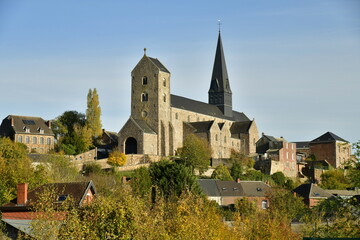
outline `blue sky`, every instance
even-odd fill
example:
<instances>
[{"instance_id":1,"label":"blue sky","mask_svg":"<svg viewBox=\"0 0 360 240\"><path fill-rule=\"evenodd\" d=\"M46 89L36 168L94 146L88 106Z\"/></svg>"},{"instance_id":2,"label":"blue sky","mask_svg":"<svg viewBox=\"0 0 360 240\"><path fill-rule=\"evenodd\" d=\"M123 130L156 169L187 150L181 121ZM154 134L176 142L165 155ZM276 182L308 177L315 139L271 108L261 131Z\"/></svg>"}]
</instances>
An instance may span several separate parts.
<instances>
[{"instance_id":1,"label":"blue sky","mask_svg":"<svg viewBox=\"0 0 360 240\"><path fill-rule=\"evenodd\" d=\"M250 119L255 118L260 132L278 137L282 136L290 141L302 141L311 140L326 132L330 131L351 142L360 141L360 2L356 0L280 1L211 1L109 1L0 0L0 117L4 118L10 114L41 117L51 120L68 110L85 111L88 88L97 88L100 99L103 127L111 131L119 131L130 115L130 73L142 56L146 46L148 55L159 59L171 72L171 93L206 102L209 89L218 31L217 19L222 19L221 31L230 82L233 93L233 109L244 112Z\"/></svg>"}]
</instances>

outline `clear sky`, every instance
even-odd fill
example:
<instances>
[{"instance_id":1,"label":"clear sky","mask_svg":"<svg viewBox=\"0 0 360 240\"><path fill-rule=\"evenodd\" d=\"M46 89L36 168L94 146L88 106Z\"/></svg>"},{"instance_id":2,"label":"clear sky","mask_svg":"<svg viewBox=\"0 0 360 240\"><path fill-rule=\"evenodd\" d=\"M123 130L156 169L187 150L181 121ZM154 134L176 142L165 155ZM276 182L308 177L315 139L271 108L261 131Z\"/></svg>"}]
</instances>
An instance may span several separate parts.
<instances>
[{"instance_id":1,"label":"clear sky","mask_svg":"<svg viewBox=\"0 0 360 240\"><path fill-rule=\"evenodd\" d=\"M60 0L0 0L0 117L4 119L8 115L40 116L45 119L53 119L69 109L85 113L86 107L86 96L90 88L97 88L102 110L102 122L105 129L118 132L130 115L130 73L143 55L143 47L147 48L147 55L157 58L171 71L171 93L206 102L214 60L218 29L217 20L222 19L221 31L229 78L233 94L233 108L246 114L250 119L255 118L259 131L277 137L282 136L289 141L310 141L329 130L352 143L360 139L360 0L253 1L247 0L219 1L208 0L200 1L175 0L153 1L86 0L80 1Z\"/></svg>"}]
</instances>

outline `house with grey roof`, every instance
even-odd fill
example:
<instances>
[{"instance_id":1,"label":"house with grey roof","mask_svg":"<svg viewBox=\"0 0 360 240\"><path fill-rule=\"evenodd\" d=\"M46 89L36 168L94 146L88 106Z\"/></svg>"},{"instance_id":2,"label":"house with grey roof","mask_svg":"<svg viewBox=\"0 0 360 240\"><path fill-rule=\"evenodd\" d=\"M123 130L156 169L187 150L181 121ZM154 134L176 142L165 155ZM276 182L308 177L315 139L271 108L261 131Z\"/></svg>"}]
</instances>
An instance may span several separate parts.
<instances>
[{"instance_id":1,"label":"house with grey roof","mask_svg":"<svg viewBox=\"0 0 360 240\"><path fill-rule=\"evenodd\" d=\"M304 202L308 207L312 207L317 205L318 204L322 201L332 197L332 195L315 184L311 183L307 183L299 186L292 191L297 195L295 196L302 197L304 201Z\"/></svg>"},{"instance_id":2,"label":"house with grey roof","mask_svg":"<svg viewBox=\"0 0 360 240\"><path fill-rule=\"evenodd\" d=\"M119 132L119 149L126 154L139 154L161 156L175 155L177 150L183 146L183 142L190 133L206 140L212 148L212 159L219 159L229 158L233 149L247 155L256 153L255 143L258 139L258 131L255 121L250 119L242 112L234 111L232 107L232 96L222 43L221 34L219 33L213 68L208 95L208 103L202 102L184 97L171 94L170 89L170 72L160 60L147 56L145 50L143 56L131 73L131 113L129 119Z\"/></svg>"},{"instance_id":3,"label":"house with grey roof","mask_svg":"<svg viewBox=\"0 0 360 240\"><path fill-rule=\"evenodd\" d=\"M9 115L2 122L0 126L0 137L7 137L16 142L22 143L26 145L29 152L42 153L46 153L54 148L54 134L51 128L51 121L46 121L40 117Z\"/></svg>"},{"instance_id":4,"label":"house with grey roof","mask_svg":"<svg viewBox=\"0 0 360 240\"><path fill-rule=\"evenodd\" d=\"M259 209L265 209L269 207L269 202L267 197L271 190L271 187L267 184L261 181L225 181L214 179L199 179L198 182L203 192L209 200L213 200L221 206L232 206L239 200L245 198L255 203Z\"/></svg>"}]
</instances>

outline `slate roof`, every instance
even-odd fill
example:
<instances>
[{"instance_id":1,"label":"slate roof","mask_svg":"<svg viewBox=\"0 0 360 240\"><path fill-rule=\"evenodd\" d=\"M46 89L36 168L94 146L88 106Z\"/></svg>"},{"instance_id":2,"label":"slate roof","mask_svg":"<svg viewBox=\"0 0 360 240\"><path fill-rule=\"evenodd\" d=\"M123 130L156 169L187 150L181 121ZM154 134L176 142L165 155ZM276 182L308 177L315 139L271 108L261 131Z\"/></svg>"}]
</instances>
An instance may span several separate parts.
<instances>
[{"instance_id":1,"label":"slate roof","mask_svg":"<svg viewBox=\"0 0 360 240\"><path fill-rule=\"evenodd\" d=\"M19 133L24 134L32 134L32 135L36 134L43 135L54 136L52 129L48 127L45 120L40 117L22 116L12 115L10 115L3 119L2 123L0 127L0 135L5 136L9 136L16 133L17 134ZM30 133L26 133L26 128L30 130ZM40 133L40 129L44 131L44 134ZM12 127L11 122L12 118L14 124Z\"/></svg>"},{"instance_id":2,"label":"slate roof","mask_svg":"<svg viewBox=\"0 0 360 240\"><path fill-rule=\"evenodd\" d=\"M235 181L224 181L213 179L199 179L198 182L203 191L207 196L230 197L234 196L235 197L265 197L270 190L271 192L271 187L263 182L261 181L240 181L239 183Z\"/></svg>"},{"instance_id":3,"label":"slate roof","mask_svg":"<svg viewBox=\"0 0 360 240\"><path fill-rule=\"evenodd\" d=\"M216 180L212 179L198 179L198 182L200 186L203 191L204 194L208 196L220 196L220 193L216 184Z\"/></svg>"},{"instance_id":4,"label":"slate roof","mask_svg":"<svg viewBox=\"0 0 360 240\"><path fill-rule=\"evenodd\" d=\"M347 142L349 141L347 141L342 138L341 138L338 136L330 132L326 132L326 133L315 139L310 142L310 144L315 143L333 142L338 141Z\"/></svg>"},{"instance_id":5,"label":"slate roof","mask_svg":"<svg viewBox=\"0 0 360 240\"><path fill-rule=\"evenodd\" d=\"M244 196L244 193L241 184L234 181L225 181L217 180L216 183L217 186L221 196Z\"/></svg>"},{"instance_id":6,"label":"slate roof","mask_svg":"<svg viewBox=\"0 0 360 240\"><path fill-rule=\"evenodd\" d=\"M200 122L192 122L186 123L195 129L195 132L199 133L208 132L213 124L215 122L213 121L204 121Z\"/></svg>"},{"instance_id":7,"label":"slate roof","mask_svg":"<svg viewBox=\"0 0 360 240\"><path fill-rule=\"evenodd\" d=\"M225 59L220 32L219 32L217 45L214 64L209 92L224 92L231 93L230 85L228 80L228 76Z\"/></svg>"},{"instance_id":8,"label":"slate roof","mask_svg":"<svg viewBox=\"0 0 360 240\"><path fill-rule=\"evenodd\" d=\"M296 144L296 148L299 148L297 149L302 148L309 148L309 143L311 143L307 141L305 142L293 142Z\"/></svg>"},{"instance_id":9,"label":"slate roof","mask_svg":"<svg viewBox=\"0 0 360 240\"><path fill-rule=\"evenodd\" d=\"M217 106L198 101L179 96L171 94L171 106L175 108L182 109L193 112L195 112L206 115L233 121L250 121L250 119L243 113L233 111L233 117L231 117L225 116Z\"/></svg>"},{"instance_id":10,"label":"slate roof","mask_svg":"<svg viewBox=\"0 0 360 240\"><path fill-rule=\"evenodd\" d=\"M233 138L233 135L238 135L240 133L248 133L248 131L252 123L252 121L246 121L242 122L235 122L231 125L230 130Z\"/></svg>"},{"instance_id":11,"label":"slate roof","mask_svg":"<svg viewBox=\"0 0 360 240\"><path fill-rule=\"evenodd\" d=\"M113 132L104 130L104 132L108 137L112 139L112 141L117 142L118 142L118 136L116 132Z\"/></svg>"},{"instance_id":12,"label":"slate roof","mask_svg":"<svg viewBox=\"0 0 360 240\"><path fill-rule=\"evenodd\" d=\"M167 68L156 58L147 57L162 71L165 72L170 73L168 69L167 71Z\"/></svg>"},{"instance_id":13,"label":"slate roof","mask_svg":"<svg viewBox=\"0 0 360 240\"><path fill-rule=\"evenodd\" d=\"M25 206L18 206L21 208L32 205L32 203L37 202L39 198L39 194L49 189L54 189L56 196L65 195L69 195L76 205L80 206L90 188L93 192L93 194L96 194L96 190L94 185L92 181L86 182L79 182L57 183L53 183L45 184L33 190L28 192L28 198L27 196L28 201ZM17 207L17 198L15 198L8 203L0 207L0 211L5 212L7 207L14 208L12 207ZM55 198L54 203L62 203L56 200Z\"/></svg>"},{"instance_id":14,"label":"slate roof","mask_svg":"<svg viewBox=\"0 0 360 240\"><path fill-rule=\"evenodd\" d=\"M293 192L298 193L296 194L306 199L313 198L328 198L332 196L332 195L324 190L318 186L312 183L306 183L308 184L303 184L294 189Z\"/></svg>"},{"instance_id":15,"label":"slate roof","mask_svg":"<svg viewBox=\"0 0 360 240\"><path fill-rule=\"evenodd\" d=\"M156 134L154 130L152 130L152 128L146 123L147 122L141 119L135 119L131 118L135 123L136 124L140 127L140 129L144 131L144 133L155 134Z\"/></svg>"}]
</instances>

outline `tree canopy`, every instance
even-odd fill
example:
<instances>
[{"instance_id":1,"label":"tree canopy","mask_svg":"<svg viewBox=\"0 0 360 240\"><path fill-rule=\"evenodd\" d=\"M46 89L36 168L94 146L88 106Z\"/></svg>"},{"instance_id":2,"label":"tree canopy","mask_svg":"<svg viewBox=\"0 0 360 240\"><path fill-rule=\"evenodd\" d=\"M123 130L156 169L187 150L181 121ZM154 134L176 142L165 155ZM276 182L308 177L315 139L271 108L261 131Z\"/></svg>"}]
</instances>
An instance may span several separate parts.
<instances>
[{"instance_id":1,"label":"tree canopy","mask_svg":"<svg viewBox=\"0 0 360 240\"><path fill-rule=\"evenodd\" d=\"M208 144L205 140L199 138L193 134L189 134L184 141L182 149L179 149L181 159L183 160L186 165L191 167L192 169L196 168L199 169L200 173L204 172L208 167L210 164L211 153L211 149Z\"/></svg>"},{"instance_id":2,"label":"tree canopy","mask_svg":"<svg viewBox=\"0 0 360 240\"><path fill-rule=\"evenodd\" d=\"M98 96L96 88L92 89L94 90L90 89L89 90L87 97L86 121L86 124L90 131L91 136L94 140L98 138L102 133L101 114L101 110L99 102L99 96Z\"/></svg>"}]
</instances>

